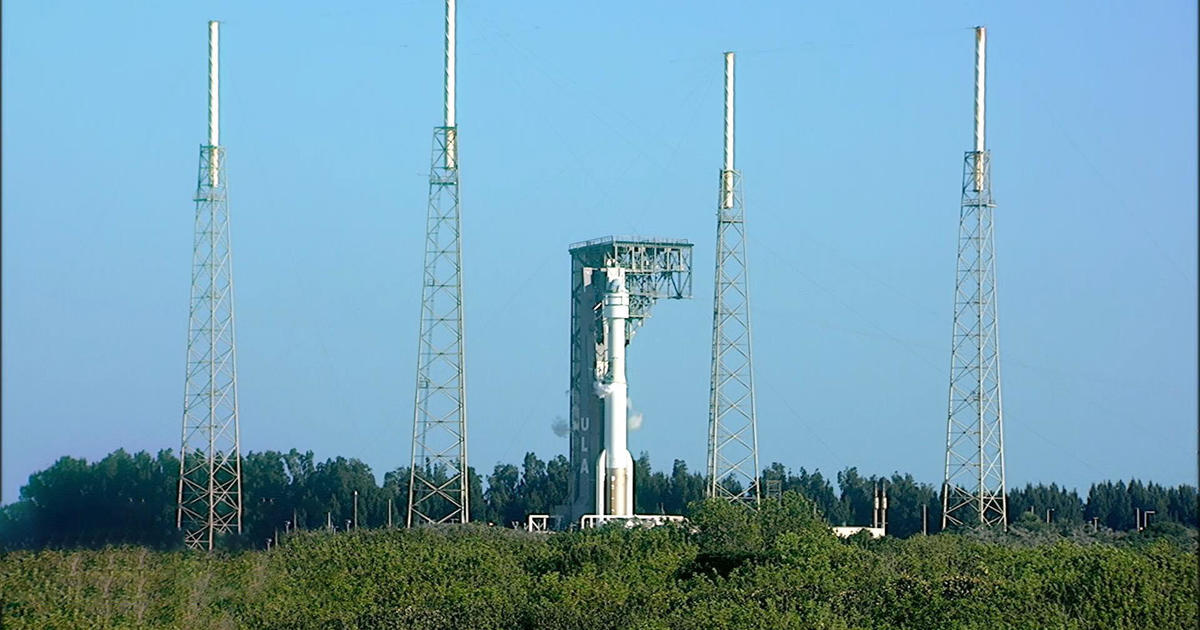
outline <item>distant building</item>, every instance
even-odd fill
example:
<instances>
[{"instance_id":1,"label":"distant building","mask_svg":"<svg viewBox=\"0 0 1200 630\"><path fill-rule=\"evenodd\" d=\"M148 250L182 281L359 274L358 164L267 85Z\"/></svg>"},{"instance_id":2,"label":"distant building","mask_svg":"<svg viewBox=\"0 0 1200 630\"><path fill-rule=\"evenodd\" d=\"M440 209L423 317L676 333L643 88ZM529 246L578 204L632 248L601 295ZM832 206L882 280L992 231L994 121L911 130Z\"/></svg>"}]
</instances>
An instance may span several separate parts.
<instances>
[{"instance_id":1,"label":"distant building","mask_svg":"<svg viewBox=\"0 0 1200 630\"><path fill-rule=\"evenodd\" d=\"M832 528L834 534L842 538L848 538L860 532L865 531L869 533L872 539L885 537L885 532L883 527L849 526L840 526Z\"/></svg>"}]
</instances>

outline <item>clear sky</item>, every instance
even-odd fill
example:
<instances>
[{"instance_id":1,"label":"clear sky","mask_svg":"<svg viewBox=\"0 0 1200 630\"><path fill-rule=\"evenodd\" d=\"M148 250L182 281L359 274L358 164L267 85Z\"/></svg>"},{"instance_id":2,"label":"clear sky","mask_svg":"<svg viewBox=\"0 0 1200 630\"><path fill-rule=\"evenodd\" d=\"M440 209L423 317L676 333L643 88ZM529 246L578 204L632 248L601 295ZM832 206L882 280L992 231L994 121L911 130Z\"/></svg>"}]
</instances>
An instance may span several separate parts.
<instances>
[{"instance_id":1,"label":"clear sky","mask_svg":"<svg viewBox=\"0 0 1200 630\"><path fill-rule=\"evenodd\" d=\"M629 436L631 452L649 451L657 468L679 457L701 470L706 444L716 192L721 161L722 51L737 50L737 156L746 190L761 459L831 473L854 464L865 474L911 472L923 481L940 484L944 451L953 288L962 157L971 144L974 24L989 26L988 142L993 164L1008 485L1042 481L1084 488L1093 480L1136 477L1166 483L1195 482L1197 467L1197 19L1195 2L1056 3L524 2L461 1L459 9L459 97L471 464L484 473L531 450L546 458L567 450L551 425L568 414L569 243L609 234L680 236L695 243L695 299L660 303L630 348L631 396L646 422ZM114 449L178 449L197 149L206 137L206 20L222 19L222 130L231 184L243 449L297 449L362 458L379 474L409 462L421 263L431 131L441 118L442 3L431 1L356 3L172 3L5 2L3 6L3 502L12 502L29 475L64 455L95 459Z\"/></svg>"}]
</instances>

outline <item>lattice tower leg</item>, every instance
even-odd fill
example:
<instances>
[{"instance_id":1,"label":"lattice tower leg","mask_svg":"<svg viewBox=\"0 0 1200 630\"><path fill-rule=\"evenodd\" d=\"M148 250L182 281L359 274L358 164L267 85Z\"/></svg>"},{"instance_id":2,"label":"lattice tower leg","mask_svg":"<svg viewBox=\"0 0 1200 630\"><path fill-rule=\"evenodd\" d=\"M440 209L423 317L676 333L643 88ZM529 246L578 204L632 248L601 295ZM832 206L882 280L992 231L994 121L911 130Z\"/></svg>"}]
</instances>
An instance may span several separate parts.
<instances>
[{"instance_id":1,"label":"lattice tower leg","mask_svg":"<svg viewBox=\"0 0 1200 630\"><path fill-rule=\"evenodd\" d=\"M227 199L227 171L223 148L202 145L197 191L184 402L180 456L180 479L178 489L177 526L183 531L185 544L190 548L212 550L218 534L241 533L242 504L232 260ZM220 178L214 174L220 164Z\"/></svg>"},{"instance_id":2,"label":"lattice tower leg","mask_svg":"<svg viewBox=\"0 0 1200 630\"><path fill-rule=\"evenodd\" d=\"M721 173L721 191L718 211L709 425L708 456L708 496L756 504L760 501L759 469L747 265L745 246L745 226L740 172L724 169Z\"/></svg>"},{"instance_id":3,"label":"lattice tower leg","mask_svg":"<svg viewBox=\"0 0 1200 630\"><path fill-rule=\"evenodd\" d=\"M994 203L991 192L989 151L968 151L964 160L963 191L960 219L944 483L942 527L972 523L1006 526L1006 484L1005 477L993 228Z\"/></svg>"},{"instance_id":4,"label":"lattice tower leg","mask_svg":"<svg viewBox=\"0 0 1200 630\"><path fill-rule=\"evenodd\" d=\"M441 523L465 523L469 521L469 485L467 461L467 422L465 396L461 229L456 134L455 127L435 128L430 180L419 339L407 526Z\"/></svg>"}]
</instances>

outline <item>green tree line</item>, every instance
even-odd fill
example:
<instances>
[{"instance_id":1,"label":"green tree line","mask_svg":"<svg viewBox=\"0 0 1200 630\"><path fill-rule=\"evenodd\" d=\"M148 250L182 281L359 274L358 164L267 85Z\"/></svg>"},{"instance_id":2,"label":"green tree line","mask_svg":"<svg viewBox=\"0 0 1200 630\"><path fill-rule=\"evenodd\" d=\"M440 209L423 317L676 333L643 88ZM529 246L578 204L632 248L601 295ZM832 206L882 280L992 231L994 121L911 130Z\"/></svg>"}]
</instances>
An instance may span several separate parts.
<instances>
[{"instance_id":1,"label":"green tree line","mask_svg":"<svg viewBox=\"0 0 1200 630\"><path fill-rule=\"evenodd\" d=\"M30 477L17 501L0 509L0 544L3 548L96 547L114 544L130 544L167 549L181 544L176 522L178 460L170 451L129 453L120 449L93 463L67 456ZM401 467L386 473L380 485L371 469L360 460L337 457L318 462L312 453L294 450L251 452L243 457L243 536L229 541L232 546L264 546L266 539L297 530L397 527L404 526L408 496L409 468ZM854 468L846 468L831 479L802 468L795 472L776 462L762 472L765 490L771 491L770 501L791 490L807 499L815 517L833 525L870 525L876 487L887 488L889 536L903 537L940 530L940 495L933 485L917 482L911 475L863 476ZM1136 529L1137 514L1152 510L1154 520L1197 527L1197 490L1189 485L1170 487L1136 480L1094 483L1085 496L1054 484L1011 489L1008 495L1010 523L1031 514L1064 526L1092 525L1118 531ZM527 452L520 466L499 462L485 479L470 468L471 520L507 527L523 524L528 514L553 514L567 499L568 460L560 454L546 462ZM704 474L690 471L683 460L675 460L670 472L652 470L648 454L642 454L635 463L635 502L638 513L687 514L689 505L704 498Z\"/></svg>"}]
</instances>

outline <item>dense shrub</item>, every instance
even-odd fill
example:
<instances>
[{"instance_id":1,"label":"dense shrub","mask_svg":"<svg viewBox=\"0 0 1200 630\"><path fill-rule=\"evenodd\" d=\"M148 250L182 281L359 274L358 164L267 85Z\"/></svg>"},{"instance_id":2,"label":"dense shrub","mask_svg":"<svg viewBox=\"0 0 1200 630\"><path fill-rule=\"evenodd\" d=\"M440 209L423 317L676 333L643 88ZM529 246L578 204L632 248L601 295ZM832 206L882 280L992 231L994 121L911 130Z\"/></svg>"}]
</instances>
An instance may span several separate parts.
<instances>
[{"instance_id":1,"label":"dense shrub","mask_svg":"<svg viewBox=\"0 0 1200 630\"><path fill-rule=\"evenodd\" d=\"M1090 538L1051 529L921 536L904 539L844 541L833 536L803 497L791 493L757 511L718 502L694 503L689 525L637 530L611 526L589 531L543 535L485 526L293 534L272 550L213 555L123 547L92 551L17 551L0 555L0 593L4 628L541 628L594 630L608 628L1091 628L1196 627L1198 587L1194 531L1170 523L1119 539L1102 532Z\"/></svg>"}]
</instances>

